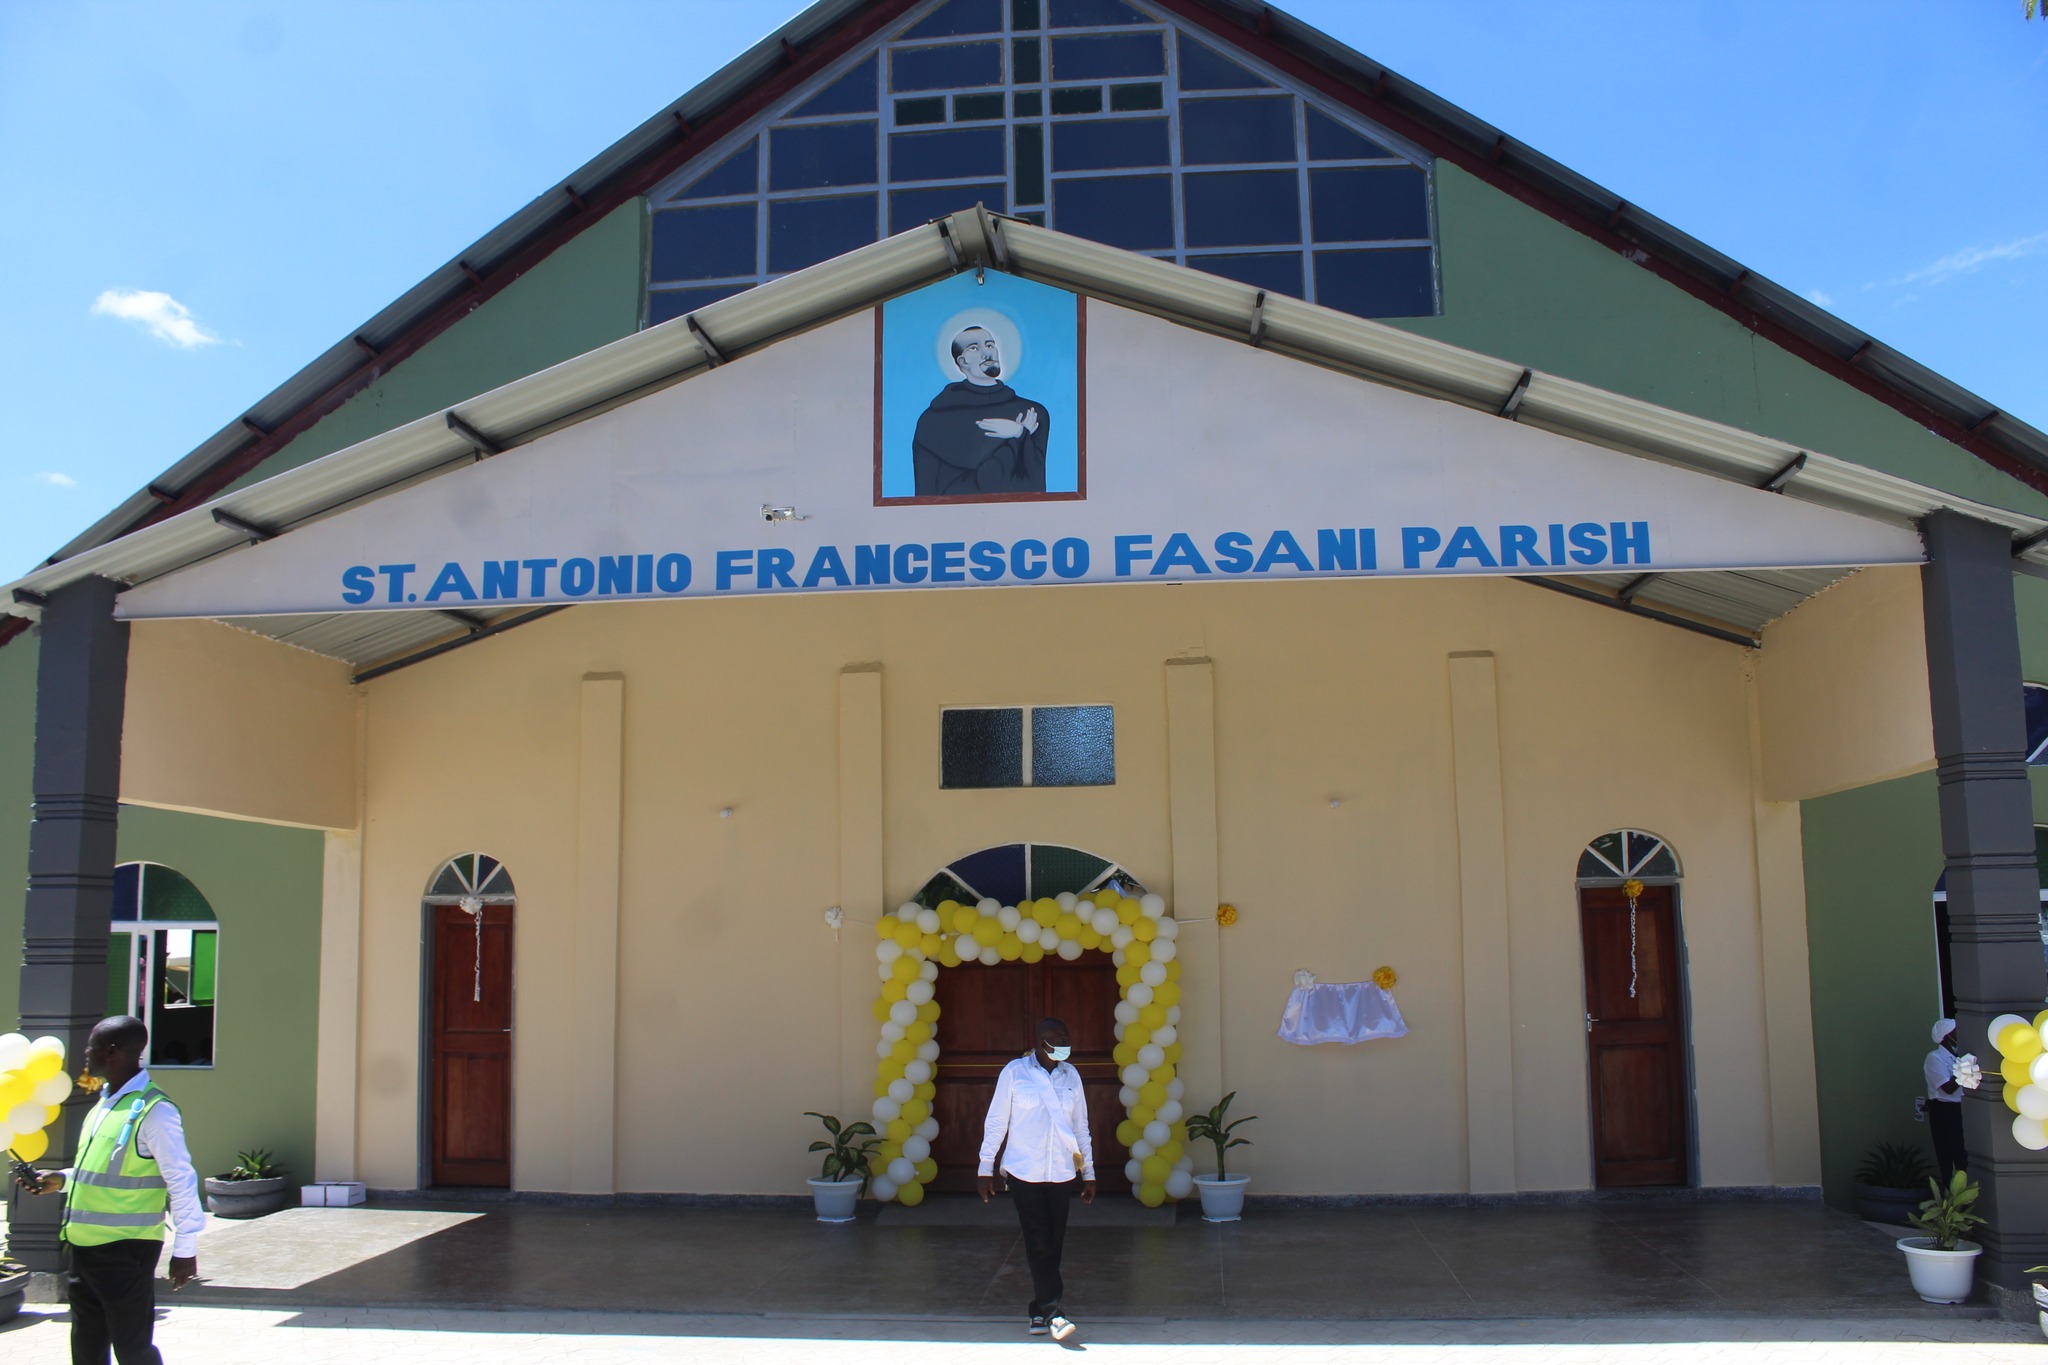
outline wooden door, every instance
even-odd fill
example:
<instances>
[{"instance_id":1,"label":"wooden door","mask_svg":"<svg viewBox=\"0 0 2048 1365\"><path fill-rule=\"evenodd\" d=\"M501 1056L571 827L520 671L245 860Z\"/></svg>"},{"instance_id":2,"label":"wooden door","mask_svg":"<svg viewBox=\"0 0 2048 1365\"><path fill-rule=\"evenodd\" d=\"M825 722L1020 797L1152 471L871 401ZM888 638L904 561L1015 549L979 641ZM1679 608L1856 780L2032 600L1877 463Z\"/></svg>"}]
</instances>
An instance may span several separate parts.
<instances>
[{"instance_id":1,"label":"wooden door","mask_svg":"<svg viewBox=\"0 0 2048 1365\"><path fill-rule=\"evenodd\" d=\"M1686 1072L1687 1045L1673 887L1646 887L1635 908L1633 944L1629 903L1620 888L1584 888L1580 892L1595 1185L1601 1187L1687 1184L1690 1164Z\"/></svg>"},{"instance_id":2,"label":"wooden door","mask_svg":"<svg viewBox=\"0 0 2048 1365\"><path fill-rule=\"evenodd\" d=\"M936 1032L940 1048L933 1112L941 1128L932 1150L940 1169L932 1188L942 1191L973 1191L984 1121L1001 1068L1034 1047L1036 1025L1042 1017L1059 1017L1068 1024L1073 1050L1070 1060L1082 1077L1098 1180L1105 1193L1129 1190L1123 1169L1127 1156L1114 1134L1124 1115L1119 1099L1121 1084L1114 1058L1114 1010L1119 996L1114 965L1105 953L1088 953L1074 962L1049 957L1038 963L965 964L940 970L935 996L942 1009Z\"/></svg>"},{"instance_id":3,"label":"wooden door","mask_svg":"<svg viewBox=\"0 0 2048 1365\"><path fill-rule=\"evenodd\" d=\"M485 905L480 932L476 920L456 905L429 906L433 933L430 1026L431 1107L430 1116L431 1183L435 1185L509 1188L510 1178L513 906Z\"/></svg>"}]
</instances>

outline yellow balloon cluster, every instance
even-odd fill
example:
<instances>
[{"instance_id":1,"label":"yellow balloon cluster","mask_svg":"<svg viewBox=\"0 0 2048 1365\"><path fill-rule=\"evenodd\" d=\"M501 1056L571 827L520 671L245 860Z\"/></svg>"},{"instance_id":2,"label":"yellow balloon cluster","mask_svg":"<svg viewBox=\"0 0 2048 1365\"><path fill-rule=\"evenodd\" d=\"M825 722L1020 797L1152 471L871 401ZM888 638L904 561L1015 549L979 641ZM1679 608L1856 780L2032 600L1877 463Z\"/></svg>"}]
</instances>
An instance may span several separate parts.
<instances>
[{"instance_id":1,"label":"yellow balloon cluster","mask_svg":"<svg viewBox=\"0 0 2048 1365\"><path fill-rule=\"evenodd\" d=\"M61 1103L71 1094L73 1082L64 1069L65 1049L61 1040L47 1035L32 1041L17 1032L0 1035L0 1144L24 1161L36 1161L48 1151L49 1142L46 1130L59 1117Z\"/></svg>"},{"instance_id":2,"label":"yellow balloon cluster","mask_svg":"<svg viewBox=\"0 0 2048 1365\"><path fill-rule=\"evenodd\" d=\"M2012 1135L2021 1146L2033 1150L2048 1149L2048 1040L2044 1040L2044 1031L2048 1031L2048 1010L2044 1010L2030 1023L2019 1015L2005 1014L1992 1020L1987 1032L2001 1059L1998 1071L2004 1081L2003 1100L2016 1117L2012 1121Z\"/></svg>"},{"instance_id":3,"label":"yellow balloon cluster","mask_svg":"<svg viewBox=\"0 0 2048 1365\"><path fill-rule=\"evenodd\" d=\"M1156 894L1134 900L1104 889L1084 898L1068 893L1006 907L989 898L968 906L949 900L932 909L908 902L878 922L876 954L882 986L873 1011L881 1027L873 1115L883 1139L875 1152L880 1168L869 1188L878 1199L916 1206L938 1170L930 1148L940 1129L931 1111L939 1049L934 1035L939 1014L933 988L940 968L969 962L1040 961L1051 955L1071 962L1091 950L1112 952L1120 988L1115 1057L1125 1083L1121 1095L1127 1116L1117 1137L1133 1154L1127 1170L1140 1200L1152 1206L1192 1193L1192 1162L1181 1117L1182 1084L1176 1077L1181 966L1177 959L1178 926Z\"/></svg>"}]
</instances>

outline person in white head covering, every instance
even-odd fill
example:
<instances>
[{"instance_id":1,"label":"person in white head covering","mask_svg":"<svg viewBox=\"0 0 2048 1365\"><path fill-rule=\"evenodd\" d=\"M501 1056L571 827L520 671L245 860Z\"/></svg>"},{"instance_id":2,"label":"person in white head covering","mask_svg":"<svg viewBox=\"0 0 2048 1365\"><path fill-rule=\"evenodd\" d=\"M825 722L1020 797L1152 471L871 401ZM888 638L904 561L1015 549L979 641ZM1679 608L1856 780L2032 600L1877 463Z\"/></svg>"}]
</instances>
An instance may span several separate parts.
<instances>
[{"instance_id":1,"label":"person in white head covering","mask_svg":"<svg viewBox=\"0 0 2048 1365\"><path fill-rule=\"evenodd\" d=\"M1956 1025L1954 1019L1942 1018L1933 1025L1932 1035L1935 1046L1922 1064L1927 1092L1926 1116L1942 1178L1945 1183L1954 1170L1968 1170L1961 1115L1962 1085L1957 1076L1958 1047Z\"/></svg>"}]
</instances>

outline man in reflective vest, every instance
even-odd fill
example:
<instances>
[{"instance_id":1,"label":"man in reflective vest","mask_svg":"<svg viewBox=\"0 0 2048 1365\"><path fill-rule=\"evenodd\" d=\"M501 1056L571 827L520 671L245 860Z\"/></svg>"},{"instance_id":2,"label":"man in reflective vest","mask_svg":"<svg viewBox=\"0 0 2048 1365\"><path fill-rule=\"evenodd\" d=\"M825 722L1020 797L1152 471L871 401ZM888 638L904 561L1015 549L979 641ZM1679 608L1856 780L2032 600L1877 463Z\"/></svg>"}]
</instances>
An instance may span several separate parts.
<instances>
[{"instance_id":1,"label":"man in reflective vest","mask_svg":"<svg viewBox=\"0 0 2048 1365\"><path fill-rule=\"evenodd\" d=\"M104 1019L89 1035L84 1058L87 1073L104 1081L101 1098L83 1124L75 1167L43 1175L38 1192L70 1191L60 1237L70 1246L69 1294L73 1365L106 1365L110 1351L119 1365L162 1365L153 1343L155 1297L154 1272L162 1250L167 1214L176 1231L168 1275L175 1290L197 1276L195 1239L206 1223L195 1174L185 1142L179 1110L152 1083L142 1061L149 1037L144 1023L130 1016Z\"/></svg>"}]
</instances>

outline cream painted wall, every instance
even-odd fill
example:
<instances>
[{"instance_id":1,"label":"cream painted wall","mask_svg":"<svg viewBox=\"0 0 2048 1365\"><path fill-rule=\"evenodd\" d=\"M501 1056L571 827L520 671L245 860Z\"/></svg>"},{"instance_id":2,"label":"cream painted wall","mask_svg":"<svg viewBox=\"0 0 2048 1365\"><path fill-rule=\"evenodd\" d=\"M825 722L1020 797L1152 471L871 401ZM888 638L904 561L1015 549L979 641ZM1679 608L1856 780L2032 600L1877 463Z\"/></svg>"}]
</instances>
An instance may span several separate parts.
<instances>
[{"instance_id":1,"label":"cream painted wall","mask_svg":"<svg viewBox=\"0 0 2048 1365\"><path fill-rule=\"evenodd\" d=\"M571 1149L580 687L594 671L625 677L618 979L617 1189L788 1192L806 1172L807 1110L866 1093L873 1027L861 997L874 905L850 905L841 945L821 916L843 897L848 832L842 824L842 715L881 705L884 904L911 893L942 863L989 844L1028 840L1074 844L1119 860L1172 899L1166 661L1196 655L1213 660L1219 897L1241 907L1237 926L1216 930L1211 903L1176 907L1219 941L1222 1079L1261 1120L1244 1164L1266 1192L1447 1191L1466 1185L1463 973L1447 659L1462 650L1495 655L1512 1000L1514 1104L1485 1120L1509 1132L1521 1189L1581 1188L1590 1180L1574 860L1592 836L1629 824L1670 838L1687 865L1681 901L1693 986L1703 1179L1710 1185L1771 1181L1748 712L1741 650L1503 581L1142 585L589 606L368 685L367 819L363 873L361 1175L377 1186L417 1183L421 890L444 858L474 848L505 858L517 884L515 1181L521 1188L568 1189ZM937 711L948 704L1084 703L1116 706L1118 784L1089 790L940 791ZM1355 1047L1295 1048L1274 1033L1296 967L1330 981L1361 979L1383 962L1397 968L1410 1037ZM849 703L845 666L878 661L880 688Z\"/></svg>"},{"instance_id":2,"label":"cream painted wall","mask_svg":"<svg viewBox=\"0 0 2048 1365\"><path fill-rule=\"evenodd\" d=\"M131 630L122 759L121 798L126 803L316 828L349 829L356 825L356 699L345 664L210 621L175 620L133 623Z\"/></svg>"},{"instance_id":3,"label":"cream painted wall","mask_svg":"<svg viewBox=\"0 0 2048 1365\"><path fill-rule=\"evenodd\" d=\"M1763 799L1776 802L1802 800L1923 771L1934 764L1919 570L1914 567L1874 567L1860 571L1804 603L1766 629L1758 666L1759 711L1763 745Z\"/></svg>"}]
</instances>

